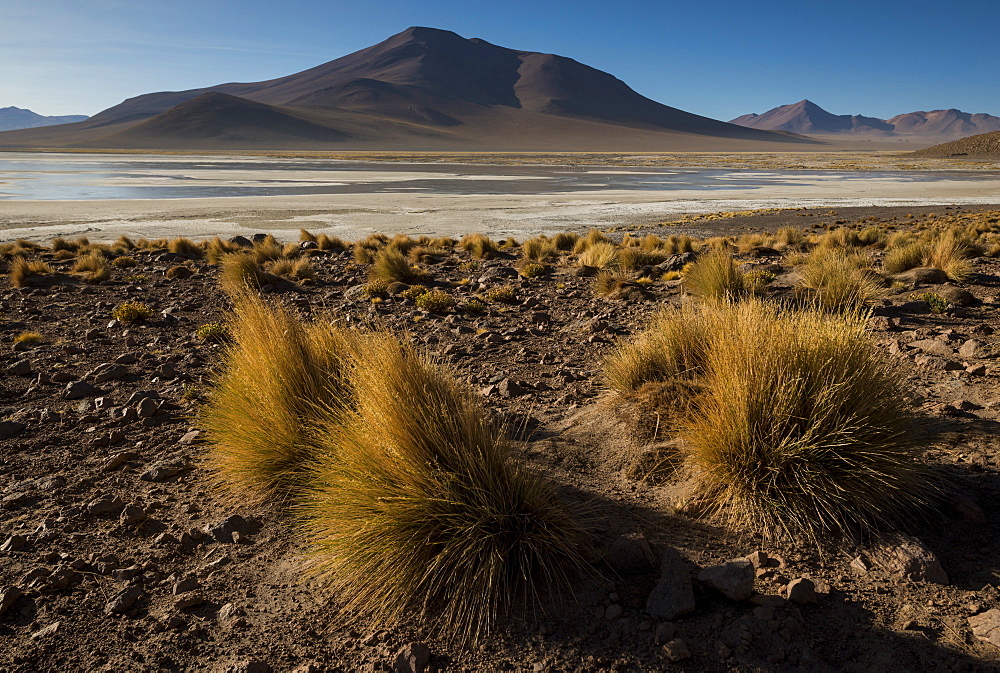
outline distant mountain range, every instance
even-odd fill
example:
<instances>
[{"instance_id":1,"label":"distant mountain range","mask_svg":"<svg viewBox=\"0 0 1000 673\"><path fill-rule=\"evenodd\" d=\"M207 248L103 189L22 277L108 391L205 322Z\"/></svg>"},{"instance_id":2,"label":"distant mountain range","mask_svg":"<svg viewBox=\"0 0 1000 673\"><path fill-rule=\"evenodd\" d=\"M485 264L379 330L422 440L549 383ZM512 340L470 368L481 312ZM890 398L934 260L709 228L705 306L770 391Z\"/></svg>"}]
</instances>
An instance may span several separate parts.
<instances>
[{"instance_id":1,"label":"distant mountain range","mask_svg":"<svg viewBox=\"0 0 1000 673\"><path fill-rule=\"evenodd\" d=\"M78 122L88 119L87 115L42 116L30 110L11 106L0 108L0 131L33 128Z\"/></svg>"},{"instance_id":2,"label":"distant mountain range","mask_svg":"<svg viewBox=\"0 0 1000 673\"><path fill-rule=\"evenodd\" d=\"M688 113L645 98L611 75L562 56L505 48L440 29L412 27L373 46L299 73L268 81L224 84L186 91L151 93L131 98L82 122L49 128L0 133L0 146L227 149L253 148L536 150L598 150L769 149L817 143L793 134L748 128Z\"/></svg>"},{"instance_id":3,"label":"distant mountain range","mask_svg":"<svg viewBox=\"0 0 1000 673\"><path fill-rule=\"evenodd\" d=\"M888 137L895 136L938 138L956 138L1000 130L1000 117L984 114L971 114L954 109L912 112L895 116L889 119L881 119L859 115L834 115L809 100L803 100L796 103L777 107L762 114L746 114L730 121L734 124L762 130L783 131L806 135L847 135Z\"/></svg>"}]
</instances>

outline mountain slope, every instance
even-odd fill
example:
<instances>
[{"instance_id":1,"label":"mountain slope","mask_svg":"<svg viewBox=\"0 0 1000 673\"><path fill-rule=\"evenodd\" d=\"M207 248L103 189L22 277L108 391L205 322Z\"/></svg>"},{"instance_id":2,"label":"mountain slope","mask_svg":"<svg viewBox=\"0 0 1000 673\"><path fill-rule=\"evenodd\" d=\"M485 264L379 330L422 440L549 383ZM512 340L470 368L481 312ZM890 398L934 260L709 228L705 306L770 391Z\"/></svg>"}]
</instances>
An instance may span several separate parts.
<instances>
[{"instance_id":1,"label":"mountain slope","mask_svg":"<svg viewBox=\"0 0 1000 673\"><path fill-rule=\"evenodd\" d=\"M898 115L886 120L856 115L833 115L810 101L804 100L794 104L780 106L760 115L750 114L740 116L729 123L765 130L782 130L809 135L823 135L902 136L936 138L959 137L1000 130L1000 117L984 114L972 114L953 109L915 112Z\"/></svg>"},{"instance_id":2,"label":"mountain slope","mask_svg":"<svg viewBox=\"0 0 1000 673\"><path fill-rule=\"evenodd\" d=\"M1000 130L987 133L980 134L927 148L913 153L915 156L938 157L960 156L977 157L996 159L1000 159Z\"/></svg>"},{"instance_id":3,"label":"mountain slope","mask_svg":"<svg viewBox=\"0 0 1000 673\"><path fill-rule=\"evenodd\" d=\"M688 113L650 100L611 75L561 56L503 48L480 39L466 39L450 31L413 27L378 44L299 73L263 82L231 83L186 91L151 93L129 99L80 124L54 129L49 142L56 144L98 146L104 139L118 147L141 137L144 148L160 137L164 147L219 145L301 144L307 138L348 148L375 147L580 150L594 149L657 150L703 146L708 149L744 146L809 144L811 140L738 126ZM242 99L243 103L221 98L207 99L218 108L211 113L212 123L205 122L206 100L194 110L182 107L169 118L140 128L145 122L207 94L218 94ZM224 114L251 115L249 102L273 107L282 117L255 107L251 125L220 119ZM0 146L44 142L37 134L0 134ZM329 133L320 133L316 127L328 127ZM301 123L315 125L306 131Z\"/></svg>"},{"instance_id":4,"label":"mountain slope","mask_svg":"<svg viewBox=\"0 0 1000 673\"><path fill-rule=\"evenodd\" d=\"M11 106L0 108L0 131L33 128L78 122L88 119L87 115L42 116L30 110Z\"/></svg>"}]
</instances>

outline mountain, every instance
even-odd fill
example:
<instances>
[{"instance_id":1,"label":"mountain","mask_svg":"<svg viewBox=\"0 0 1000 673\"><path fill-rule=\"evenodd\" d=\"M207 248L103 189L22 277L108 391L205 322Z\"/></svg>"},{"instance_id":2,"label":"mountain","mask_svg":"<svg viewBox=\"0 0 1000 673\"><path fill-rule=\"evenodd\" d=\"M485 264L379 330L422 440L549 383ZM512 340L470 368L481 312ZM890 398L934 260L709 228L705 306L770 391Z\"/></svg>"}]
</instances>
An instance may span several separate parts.
<instances>
[{"instance_id":1,"label":"mountain","mask_svg":"<svg viewBox=\"0 0 1000 673\"><path fill-rule=\"evenodd\" d=\"M802 100L797 103L781 106L759 115L755 114L744 115L731 121L731 123L751 128L786 131L807 135L850 134L878 134L885 135L892 132L892 126L882 120L858 115L834 115L808 100Z\"/></svg>"},{"instance_id":2,"label":"mountain","mask_svg":"<svg viewBox=\"0 0 1000 673\"><path fill-rule=\"evenodd\" d=\"M89 118L85 115L44 116L27 109L11 107L0 108L0 131L22 129L80 122Z\"/></svg>"},{"instance_id":3,"label":"mountain","mask_svg":"<svg viewBox=\"0 0 1000 673\"><path fill-rule=\"evenodd\" d=\"M80 123L39 131L0 133L0 146L189 148L216 147L313 147L335 149L641 150L755 148L803 145L817 142L791 135L745 128L671 108L640 95L614 76L561 56L503 48L480 39L467 39L449 31L414 26L376 45L293 75L261 82L229 83L185 91L152 93L130 98Z\"/></svg>"},{"instance_id":4,"label":"mountain","mask_svg":"<svg viewBox=\"0 0 1000 673\"><path fill-rule=\"evenodd\" d=\"M1000 118L986 114L972 114L953 109L926 112L921 111L898 115L886 120L856 115L833 115L809 100L803 100L795 104L780 106L762 114L748 114L732 119L730 123L763 130L787 131L808 135L910 136L934 138L961 137L973 134L1000 130Z\"/></svg>"},{"instance_id":5,"label":"mountain","mask_svg":"<svg viewBox=\"0 0 1000 673\"><path fill-rule=\"evenodd\" d=\"M963 156L996 159L1000 158L1000 130L964 138L954 141L933 146L913 153L915 156L938 157L946 157Z\"/></svg>"}]
</instances>

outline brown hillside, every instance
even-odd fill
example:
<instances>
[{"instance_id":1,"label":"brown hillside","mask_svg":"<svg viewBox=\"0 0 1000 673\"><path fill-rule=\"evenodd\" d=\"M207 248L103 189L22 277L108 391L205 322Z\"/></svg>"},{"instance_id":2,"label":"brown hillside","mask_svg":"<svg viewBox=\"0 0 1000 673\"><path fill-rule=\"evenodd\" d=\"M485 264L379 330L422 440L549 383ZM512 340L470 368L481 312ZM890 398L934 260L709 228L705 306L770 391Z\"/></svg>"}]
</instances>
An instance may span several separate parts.
<instances>
[{"instance_id":1,"label":"brown hillside","mask_svg":"<svg viewBox=\"0 0 1000 673\"><path fill-rule=\"evenodd\" d=\"M1000 130L976 135L945 143L914 152L912 156L935 157L962 156L992 158L1000 157Z\"/></svg>"}]
</instances>

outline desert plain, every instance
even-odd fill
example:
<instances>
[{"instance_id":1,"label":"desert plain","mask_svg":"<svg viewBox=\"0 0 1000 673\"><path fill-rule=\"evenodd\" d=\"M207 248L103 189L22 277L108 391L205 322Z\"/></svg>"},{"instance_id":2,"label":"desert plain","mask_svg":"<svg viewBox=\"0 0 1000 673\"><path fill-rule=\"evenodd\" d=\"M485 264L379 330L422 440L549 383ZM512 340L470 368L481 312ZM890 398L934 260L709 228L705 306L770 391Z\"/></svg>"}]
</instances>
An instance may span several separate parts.
<instances>
[{"instance_id":1,"label":"desert plain","mask_svg":"<svg viewBox=\"0 0 1000 673\"><path fill-rule=\"evenodd\" d=\"M1000 660L1000 471L997 316L1000 299L1000 184L994 163L958 163L867 155L640 157L446 157L444 163L387 158L342 174L343 193L156 199L0 199L0 231L8 272L17 255L49 265L22 283L5 278L0 302L1 370L0 670L213 671L994 671ZM298 316L352 325L379 323L433 358L471 388L510 445L513 460L554 483L562 500L589 513L585 565L561 600L549 594L470 645L428 628L416 612L380 627L338 612L342 597L304 570L309 547L282 497L252 507L219 490L203 419L231 344L202 327L230 321L233 302L220 285L220 261L206 254L215 235L227 242L226 255L251 255L268 245L280 251L260 263L271 274L252 287L268 305L287 307ZM811 254L832 247L879 281L863 299L864 343L896 367L923 436L918 455L947 485L906 526L836 541L770 536L687 507L680 477L658 469L668 438L648 429L653 402L616 400L605 362L667 309L708 304L691 283L691 267L717 250L729 251L740 273L766 280L752 292L770 303L794 302L818 290L803 284ZM767 172L762 185L624 189L589 181L671 167L697 171ZM894 249L951 231L970 238L960 274L919 261L905 270L887 268ZM392 244L421 270L420 280L379 284L374 259ZM261 177L212 169L172 174L228 186ZM106 276L74 270L78 257L94 253L107 260ZM144 320L119 320L115 310L131 301L150 309ZM593 267L580 241L588 238L612 255ZM415 193L392 188L409 180L442 181ZM304 261L309 272L279 271L278 260ZM495 244L485 250L460 241L482 233ZM448 296L442 303L421 302L419 287ZM573 189L548 183L571 166ZM315 186L318 176L304 171L291 179ZM138 176L128 186L147 187L152 177Z\"/></svg>"}]
</instances>

